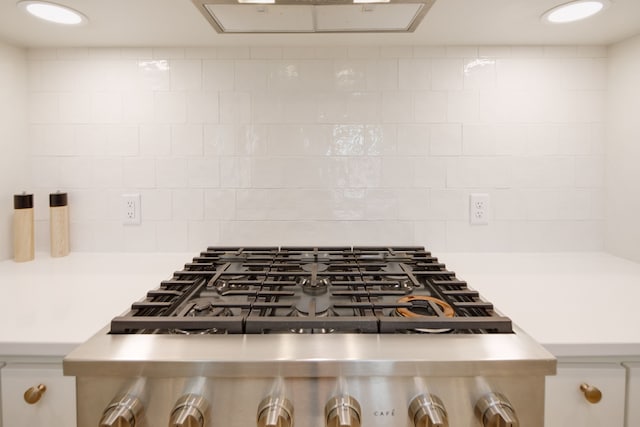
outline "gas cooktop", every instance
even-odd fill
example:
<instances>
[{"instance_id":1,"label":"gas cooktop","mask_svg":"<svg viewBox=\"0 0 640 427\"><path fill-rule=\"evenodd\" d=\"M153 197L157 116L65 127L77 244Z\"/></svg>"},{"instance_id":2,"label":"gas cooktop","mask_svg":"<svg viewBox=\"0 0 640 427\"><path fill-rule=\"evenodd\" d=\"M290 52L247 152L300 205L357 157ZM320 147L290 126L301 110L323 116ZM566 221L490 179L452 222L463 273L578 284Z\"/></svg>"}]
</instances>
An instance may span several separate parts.
<instances>
[{"instance_id":1,"label":"gas cooktop","mask_svg":"<svg viewBox=\"0 0 640 427\"><path fill-rule=\"evenodd\" d=\"M280 333L304 334L353 333L432 333L481 334L512 333L512 321L494 310L493 306L422 247L396 246L392 247L209 247L156 289L149 291L144 299L133 304L128 312L111 320L110 334L257 334Z\"/></svg>"}]
</instances>

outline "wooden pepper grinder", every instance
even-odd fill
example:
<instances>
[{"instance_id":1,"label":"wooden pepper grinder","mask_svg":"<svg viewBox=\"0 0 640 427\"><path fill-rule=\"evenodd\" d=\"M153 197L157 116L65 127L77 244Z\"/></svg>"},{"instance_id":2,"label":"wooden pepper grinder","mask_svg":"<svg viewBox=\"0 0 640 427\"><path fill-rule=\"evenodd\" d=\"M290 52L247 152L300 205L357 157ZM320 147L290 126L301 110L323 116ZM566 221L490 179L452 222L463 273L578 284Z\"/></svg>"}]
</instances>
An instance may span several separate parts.
<instances>
[{"instance_id":1,"label":"wooden pepper grinder","mask_svg":"<svg viewBox=\"0 0 640 427\"><path fill-rule=\"evenodd\" d=\"M56 192L49 195L50 215L50 249L52 257L61 257L69 254L69 225L68 202L67 193Z\"/></svg>"},{"instance_id":2,"label":"wooden pepper grinder","mask_svg":"<svg viewBox=\"0 0 640 427\"><path fill-rule=\"evenodd\" d=\"M34 259L34 223L33 200L33 194L22 193L18 195L14 195L13 240L14 256L14 261L19 262L29 261Z\"/></svg>"}]
</instances>

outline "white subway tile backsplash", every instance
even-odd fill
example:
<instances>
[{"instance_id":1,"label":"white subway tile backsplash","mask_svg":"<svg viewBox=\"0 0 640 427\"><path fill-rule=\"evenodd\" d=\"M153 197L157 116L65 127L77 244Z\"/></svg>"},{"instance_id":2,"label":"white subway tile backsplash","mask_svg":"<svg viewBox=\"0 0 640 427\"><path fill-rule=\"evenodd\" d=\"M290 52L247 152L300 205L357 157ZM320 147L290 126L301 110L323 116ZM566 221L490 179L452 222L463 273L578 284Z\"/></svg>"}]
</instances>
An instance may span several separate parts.
<instances>
[{"instance_id":1,"label":"white subway tile backsplash","mask_svg":"<svg viewBox=\"0 0 640 427\"><path fill-rule=\"evenodd\" d=\"M578 188L594 188L596 189L604 187L604 162L602 158L589 156L587 157L577 157L575 160L575 186Z\"/></svg>"},{"instance_id":2,"label":"white subway tile backsplash","mask_svg":"<svg viewBox=\"0 0 640 427\"><path fill-rule=\"evenodd\" d=\"M181 59L178 59L169 61L170 75L170 85L172 91L189 90L200 90L202 87L202 61L197 59L191 59L187 60Z\"/></svg>"},{"instance_id":3,"label":"white subway tile backsplash","mask_svg":"<svg viewBox=\"0 0 640 427\"><path fill-rule=\"evenodd\" d=\"M147 222L137 226L124 227L123 240L124 238L124 250L127 252L146 252L155 251L157 246L157 241L156 224L152 222Z\"/></svg>"},{"instance_id":4,"label":"white subway tile backsplash","mask_svg":"<svg viewBox=\"0 0 640 427\"><path fill-rule=\"evenodd\" d=\"M141 217L143 222L152 221L170 221L172 218L172 194L171 190L148 189L140 191L142 208L141 211Z\"/></svg>"},{"instance_id":5,"label":"white subway tile backsplash","mask_svg":"<svg viewBox=\"0 0 640 427\"><path fill-rule=\"evenodd\" d=\"M432 69L431 74L431 90L461 90L463 87L463 60L458 58L453 59L431 59L431 65Z\"/></svg>"},{"instance_id":6,"label":"white subway tile backsplash","mask_svg":"<svg viewBox=\"0 0 640 427\"><path fill-rule=\"evenodd\" d=\"M202 92L187 92L186 96L187 110L187 122L192 123L219 123L219 104L218 93L213 91L204 91Z\"/></svg>"},{"instance_id":7,"label":"white subway tile backsplash","mask_svg":"<svg viewBox=\"0 0 640 427\"><path fill-rule=\"evenodd\" d=\"M90 101L90 108L87 109L90 113L90 123L121 123L123 118L123 107L122 98L119 93L106 93L101 92L92 94ZM61 116L62 114L62 98L61 100ZM76 113L80 118L84 115ZM84 122L82 119L78 122ZM82 101L81 105L85 103Z\"/></svg>"},{"instance_id":8,"label":"white subway tile backsplash","mask_svg":"<svg viewBox=\"0 0 640 427\"><path fill-rule=\"evenodd\" d=\"M154 117L156 123L186 123L186 96L184 92L156 92L154 95Z\"/></svg>"},{"instance_id":9,"label":"white subway tile backsplash","mask_svg":"<svg viewBox=\"0 0 640 427\"><path fill-rule=\"evenodd\" d=\"M130 187L139 189L144 188L154 188L156 185L156 175L155 160L148 158L132 158L125 158L123 164L123 180Z\"/></svg>"},{"instance_id":10,"label":"white subway tile backsplash","mask_svg":"<svg viewBox=\"0 0 640 427\"><path fill-rule=\"evenodd\" d=\"M187 185L191 188L207 188L218 187L220 182L220 171L218 161L218 159L212 158L189 158L187 161Z\"/></svg>"},{"instance_id":11,"label":"white subway tile backsplash","mask_svg":"<svg viewBox=\"0 0 640 427\"><path fill-rule=\"evenodd\" d=\"M188 227L188 222L184 221L161 221L156 223L156 237L158 246L157 250L165 252L180 252L188 250L188 238L189 234ZM202 246L199 250L203 250L207 246Z\"/></svg>"},{"instance_id":12,"label":"white subway tile backsplash","mask_svg":"<svg viewBox=\"0 0 640 427\"><path fill-rule=\"evenodd\" d=\"M121 120L126 123L137 124L143 124L152 123L154 120L154 97L153 92L149 91L139 92L141 91L130 91L122 94Z\"/></svg>"},{"instance_id":13,"label":"white subway tile backsplash","mask_svg":"<svg viewBox=\"0 0 640 427\"><path fill-rule=\"evenodd\" d=\"M245 124L250 123L251 113L251 95L246 92L219 92L220 123L239 124Z\"/></svg>"},{"instance_id":14,"label":"white subway tile backsplash","mask_svg":"<svg viewBox=\"0 0 640 427\"><path fill-rule=\"evenodd\" d=\"M253 60L239 60L235 61L234 78L234 89L242 91L259 91L266 90L268 77L269 66L270 62L263 60Z\"/></svg>"},{"instance_id":15,"label":"white subway tile backsplash","mask_svg":"<svg viewBox=\"0 0 640 427\"><path fill-rule=\"evenodd\" d=\"M89 160L91 169L90 186L97 189L116 188L121 188L124 184L123 177L124 171L123 166L125 159L118 157L114 157L110 158L93 158Z\"/></svg>"},{"instance_id":16,"label":"white subway tile backsplash","mask_svg":"<svg viewBox=\"0 0 640 427\"><path fill-rule=\"evenodd\" d=\"M527 173L517 167L512 167L512 160L502 157L498 158L490 157L455 157L448 160L447 169L447 186L451 188L465 188L469 189L480 188L503 188L512 186L514 179L513 175L520 172L523 182L529 178ZM521 166L529 166L529 170L535 170L535 166L525 161L531 159L520 159ZM561 175L565 172L559 172ZM533 177L531 181L536 180ZM554 180L551 177L549 181Z\"/></svg>"},{"instance_id":17,"label":"white subway tile backsplash","mask_svg":"<svg viewBox=\"0 0 640 427\"><path fill-rule=\"evenodd\" d=\"M237 214L236 196L237 190L229 189L209 189L205 190L204 212L205 220L230 220L236 218Z\"/></svg>"},{"instance_id":18,"label":"white subway tile backsplash","mask_svg":"<svg viewBox=\"0 0 640 427\"><path fill-rule=\"evenodd\" d=\"M382 93L381 115L383 123L411 123L414 121L413 106L413 97L411 91L394 92L386 91Z\"/></svg>"},{"instance_id":19,"label":"white subway tile backsplash","mask_svg":"<svg viewBox=\"0 0 640 427\"><path fill-rule=\"evenodd\" d=\"M145 59L137 61L137 73L135 81L135 84L139 90L166 91L170 90L171 81L169 61L164 59L156 60Z\"/></svg>"},{"instance_id":20,"label":"white subway tile backsplash","mask_svg":"<svg viewBox=\"0 0 640 427\"><path fill-rule=\"evenodd\" d=\"M404 156L425 156L429 154L430 133L431 129L430 125L399 125L397 129L397 154Z\"/></svg>"},{"instance_id":21,"label":"white subway tile backsplash","mask_svg":"<svg viewBox=\"0 0 640 427\"><path fill-rule=\"evenodd\" d=\"M458 156L462 154L462 126L459 124L435 124L430 126L430 138L429 151L432 156Z\"/></svg>"},{"instance_id":22,"label":"white subway tile backsplash","mask_svg":"<svg viewBox=\"0 0 640 427\"><path fill-rule=\"evenodd\" d=\"M233 90L235 82L234 67L234 62L229 60L204 60L202 65L203 81L203 90L216 90L220 91L227 90Z\"/></svg>"},{"instance_id":23,"label":"white subway tile backsplash","mask_svg":"<svg viewBox=\"0 0 640 427\"><path fill-rule=\"evenodd\" d=\"M467 90L463 91L456 91L448 92L447 107L447 122L468 123L477 123L479 119L479 95L477 91L472 91Z\"/></svg>"},{"instance_id":24,"label":"white subway tile backsplash","mask_svg":"<svg viewBox=\"0 0 640 427\"><path fill-rule=\"evenodd\" d=\"M77 153L76 143L74 137L74 128L70 125L59 125L32 125L29 130L29 137L31 144L32 155L39 156L64 156L73 155Z\"/></svg>"},{"instance_id":25,"label":"white subway tile backsplash","mask_svg":"<svg viewBox=\"0 0 640 427\"><path fill-rule=\"evenodd\" d=\"M204 218L204 189L176 189L172 191L172 218L176 220L202 221Z\"/></svg>"},{"instance_id":26,"label":"white subway tile backsplash","mask_svg":"<svg viewBox=\"0 0 640 427\"><path fill-rule=\"evenodd\" d=\"M221 46L184 48L46 49L29 51L29 138L32 149L32 183L38 195L61 189L72 195L73 250L177 251L198 250L213 244L423 244L434 250L586 250L602 248L605 127L603 107L606 91L606 49L596 46L388 46L266 47ZM490 223L486 228L468 225L468 193L480 191L492 195ZM121 193L141 192L143 225L123 227L120 217ZM45 230L46 216L37 216L38 227ZM38 247L46 248L45 238L38 240Z\"/></svg>"},{"instance_id":27,"label":"white subway tile backsplash","mask_svg":"<svg viewBox=\"0 0 640 427\"><path fill-rule=\"evenodd\" d=\"M195 251L201 251L211 245L211 242L221 242L220 236L219 223L216 221L188 221L188 233L187 250L192 252Z\"/></svg>"},{"instance_id":28,"label":"white subway tile backsplash","mask_svg":"<svg viewBox=\"0 0 640 427\"><path fill-rule=\"evenodd\" d=\"M156 180L157 188L185 188L187 185L187 158L182 158L170 157L168 158L160 158L156 159Z\"/></svg>"},{"instance_id":29,"label":"white subway tile backsplash","mask_svg":"<svg viewBox=\"0 0 640 427\"><path fill-rule=\"evenodd\" d=\"M204 130L203 125L195 124L190 124L186 125L173 125L171 128L171 154L175 156L182 157L188 156L201 157L204 153Z\"/></svg>"},{"instance_id":30,"label":"white subway tile backsplash","mask_svg":"<svg viewBox=\"0 0 640 427\"><path fill-rule=\"evenodd\" d=\"M60 123L59 94L57 93L41 92L29 93L28 106L28 117L30 123Z\"/></svg>"},{"instance_id":31,"label":"white subway tile backsplash","mask_svg":"<svg viewBox=\"0 0 640 427\"><path fill-rule=\"evenodd\" d=\"M432 59L400 59L398 63L399 90L430 90L432 86Z\"/></svg>"},{"instance_id":32,"label":"white subway tile backsplash","mask_svg":"<svg viewBox=\"0 0 640 427\"><path fill-rule=\"evenodd\" d=\"M414 101L413 105L415 122L420 123L442 123L447 121L447 91L416 91L414 94Z\"/></svg>"}]
</instances>

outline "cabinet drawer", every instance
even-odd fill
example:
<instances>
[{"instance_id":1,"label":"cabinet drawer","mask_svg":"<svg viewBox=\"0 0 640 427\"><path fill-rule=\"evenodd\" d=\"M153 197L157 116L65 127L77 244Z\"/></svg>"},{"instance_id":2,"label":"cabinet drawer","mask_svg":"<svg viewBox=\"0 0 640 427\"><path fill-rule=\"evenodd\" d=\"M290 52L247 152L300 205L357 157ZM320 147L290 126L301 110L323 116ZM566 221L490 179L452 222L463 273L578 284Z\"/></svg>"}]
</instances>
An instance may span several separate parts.
<instances>
[{"instance_id":1,"label":"cabinet drawer","mask_svg":"<svg viewBox=\"0 0 640 427\"><path fill-rule=\"evenodd\" d=\"M63 377L61 366L57 365L8 364L0 370L2 407L2 422L4 427L28 426L51 427L76 427L75 391L75 377ZM24 392L41 384L47 387L34 404L30 404L25 401ZM33 393L35 399L38 393Z\"/></svg>"},{"instance_id":2,"label":"cabinet drawer","mask_svg":"<svg viewBox=\"0 0 640 427\"><path fill-rule=\"evenodd\" d=\"M584 427L624 427L625 395L625 370L620 364L596 363L562 363L558 365L557 376L546 378L545 417L545 427L564 427L574 425ZM595 387L601 392L601 400L596 403L590 403L581 389L582 384Z\"/></svg>"},{"instance_id":3,"label":"cabinet drawer","mask_svg":"<svg viewBox=\"0 0 640 427\"><path fill-rule=\"evenodd\" d=\"M636 426L640 426L640 363L625 363L628 378L626 402L627 403L626 426L631 427Z\"/></svg>"}]
</instances>

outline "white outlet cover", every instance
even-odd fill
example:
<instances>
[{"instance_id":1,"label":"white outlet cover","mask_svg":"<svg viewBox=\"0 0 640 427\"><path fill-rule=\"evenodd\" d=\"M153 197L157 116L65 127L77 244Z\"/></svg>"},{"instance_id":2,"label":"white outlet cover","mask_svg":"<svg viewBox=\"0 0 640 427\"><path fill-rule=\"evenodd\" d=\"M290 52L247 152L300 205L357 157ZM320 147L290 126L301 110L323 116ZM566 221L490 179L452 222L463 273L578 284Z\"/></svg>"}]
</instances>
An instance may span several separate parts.
<instances>
[{"instance_id":1,"label":"white outlet cover","mask_svg":"<svg viewBox=\"0 0 640 427\"><path fill-rule=\"evenodd\" d=\"M489 194L485 193L474 193L470 195L469 202L469 216L470 224L475 225L488 225L489 221L490 199Z\"/></svg>"},{"instance_id":2,"label":"white outlet cover","mask_svg":"<svg viewBox=\"0 0 640 427\"><path fill-rule=\"evenodd\" d=\"M141 224L141 198L139 193L132 193L128 194L122 194L121 203L121 209L122 223L125 225L137 225Z\"/></svg>"}]
</instances>

